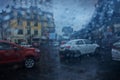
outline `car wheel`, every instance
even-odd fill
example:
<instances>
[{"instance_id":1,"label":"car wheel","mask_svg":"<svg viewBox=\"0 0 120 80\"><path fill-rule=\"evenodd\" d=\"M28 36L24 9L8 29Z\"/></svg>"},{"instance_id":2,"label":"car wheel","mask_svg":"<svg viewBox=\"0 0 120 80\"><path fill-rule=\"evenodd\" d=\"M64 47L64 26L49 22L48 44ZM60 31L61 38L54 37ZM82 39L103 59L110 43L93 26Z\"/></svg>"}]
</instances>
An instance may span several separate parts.
<instances>
[{"instance_id":1,"label":"car wheel","mask_svg":"<svg viewBox=\"0 0 120 80\"><path fill-rule=\"evenodd\" d=\"M31 58L26 58L24 62L24 67L28 69L33 68L35 66L35 62L34 58L33 58L29 57Z\"/></svg>"}]
</instances>

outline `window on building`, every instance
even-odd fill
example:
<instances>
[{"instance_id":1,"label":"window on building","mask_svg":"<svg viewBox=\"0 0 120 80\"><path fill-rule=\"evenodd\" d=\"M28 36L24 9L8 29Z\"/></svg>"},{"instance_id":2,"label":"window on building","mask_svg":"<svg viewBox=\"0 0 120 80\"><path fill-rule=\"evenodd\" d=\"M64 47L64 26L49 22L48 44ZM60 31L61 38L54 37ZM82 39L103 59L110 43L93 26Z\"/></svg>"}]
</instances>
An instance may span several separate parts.
<instances>
[{"instance_id":1,"label":"window on building","mask_svg":"<svg viewBox=\"0 0 120 80\"><path fill-rule=\"evenodd\" d=\"M38 35L38 30L34 30L34 35Z\"/></svg>"},{"instance_id":2,"label":"window on building","mask_svg":"<svg viewBox=\"0 0 120 80\"><path fill-rule=\"evenodd\" d=\"M38 25L37 21L36 23L35 21L34 26L36 26L37 28Z\"/></svg>"},{"instance_id":3,"label":"window on building","mask_svg":"<svg viewBox=\"0 0 120 80\"><path fill-rule=\"evenodd\" d=\"M30 30L27 30L27 34L30 34Z\"/></svg>"},{"instance_id":4,"label":"window on building","mask_svg":"<svg viewBox=\"0 0 120 80\"><path fill-rule=\"evenodd\" d=\"M28 20L27 25L28 26L30 26L30 22Z\"/></svg>"},{"instance_id":5,"label":"window on building","mask_svg":"<svg viewBox=\"0 0 120 80\"><path fill-rule=\"evenodd\" d=\"M17 19L17 23L19 24L20 23L20 19Z\"/></svg>"},{"instance_id":6,"label":"window on building","mask_svg":"<svg viewBox=\"0 0 120 80\"><path fill-rule=\"evenodd\" d=\"M35 13L33 19L36 20L37 20L37 15Z\"/></svg>"},{"instance_id":7,"label":"window on building","mask_svg":"<svg viewBox=\"0 0 120 80\"><path fill-rule=\"evenodd\" d=\"M44 22L43 26L46 27L48 27L48 23L46 22Z\"/></svg>"},{"instance_id":8,"label":"window on building","mask_svg":"<svg viewBox=\"0 0 120 80\"><path fill-rule=\"evenodd\" d=\"M19 35L22 35L23 34L23 30L21 29L19 29L18 32Z\"/></svg>"},{"instance_id":9,"label":"window on building","mask_svg":"<svg viewBox=\"0 0 120 80\"><path fill-rule=\"evenodd\" d=\"M22 25L23 23L19 18L18 21L18 25Z\"/></svg>"}]
</instances>

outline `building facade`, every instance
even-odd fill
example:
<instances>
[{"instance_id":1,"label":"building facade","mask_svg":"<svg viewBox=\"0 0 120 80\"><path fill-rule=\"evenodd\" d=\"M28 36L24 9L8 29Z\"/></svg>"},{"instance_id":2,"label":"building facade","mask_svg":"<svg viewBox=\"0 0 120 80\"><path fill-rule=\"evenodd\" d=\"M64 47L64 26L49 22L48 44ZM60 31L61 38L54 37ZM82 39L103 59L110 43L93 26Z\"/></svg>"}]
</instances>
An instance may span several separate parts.
<instances>
[{"instance_id":1,"label":"building facade","mask_svg":"<svg viewBox=\"0 0 120 80\"><path fill-rule=\"evenodd\" d=\"M6 39L8 39L14 42L19 43L23 41L25 41L29 43L30 43L34 40L32 39L39 39L39 41L42 37L43 36L47 38L49 38L48 35L53 32L55 32L55 27L54 23L53 14L52 12L44 11L42 11L40 7L32 4L32 3L37 4L33 1L31 4L31 6L25 6L25 4L27 5L29 4L29 0L28 0L24 2L24 0L19 0L22 2L20 2L16 0L14 0L13 3L14 5L8 6L3 13L2 11L1 13L5 20L3 21L5 22L0 21L0 22L2 25L1 30L3 26L6 26L9 30L5 32L1 32L6 35ZM7 17L10 19L5 19ZM18 5L15 5L16 3Z\"/></svg>"}]
</instances>

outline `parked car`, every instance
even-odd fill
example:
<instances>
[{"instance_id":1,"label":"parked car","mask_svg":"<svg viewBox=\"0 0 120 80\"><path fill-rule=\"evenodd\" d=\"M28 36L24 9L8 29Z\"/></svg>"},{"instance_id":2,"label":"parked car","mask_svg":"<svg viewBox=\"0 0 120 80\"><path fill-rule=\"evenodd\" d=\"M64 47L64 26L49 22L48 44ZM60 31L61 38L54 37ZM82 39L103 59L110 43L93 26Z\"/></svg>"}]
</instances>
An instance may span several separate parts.
<instances>
[{"instance_id":1,"label":"parked car","mask_svg":"<svg viewBox=\"0 0 120 80\"><path fill-rule=\"evenodd\" d=\"M55 46L55 47L59 46L59 42L55 41L57 42L53 42L53 46Z\"/></svg>"},{"instance_id":2,"label":"parked car","mask_svg":"<svg viewBox=\"0 0 120 80\"><path fill-rule=\"evenodd\" d=\"M94 54L92 53L97 53L99 49L99 45L96 44L91 42L92 41L90 41L86 39L77 39L69 41L67 43L60 46L59 53L61 58L67 58L80 57L81 55L88 54L92 54L90 53Z\"/></svg>"},{"instance_id":3,"label":"parked car","mask_svg":"<svg viewBox=\"0 0 120 80\"><path fill-rule=\"evenodd\" d=\"M15 64L15 65L19 63L21 64L26 68L33 68L36 64L38 60L39 62L40 52L37 52L39 51L33 48L30 48L22 47L14 43L6 41L0 41L0 65Z\"/></svg>"},{"instance_id":4,"label":"parked car","mask_svg":"<svg viewBox=\"0 0 120 80\"><path fill-rule=\"evenodd\" d=\"M114 42L112 49L112 60L116 61L120 61L120 41L119 41L115 43Z\"/></svg>"},{"instance_id":5,"label":"parked car","mask_svg":"<svg viewBox=\"0 0 120 80\"><path fill-rule=\"evenodd\" d=\"M67 43L65 42L69 42L65 40L64 40L59 43L62 45Z\"/></svg>"}]
</instances>

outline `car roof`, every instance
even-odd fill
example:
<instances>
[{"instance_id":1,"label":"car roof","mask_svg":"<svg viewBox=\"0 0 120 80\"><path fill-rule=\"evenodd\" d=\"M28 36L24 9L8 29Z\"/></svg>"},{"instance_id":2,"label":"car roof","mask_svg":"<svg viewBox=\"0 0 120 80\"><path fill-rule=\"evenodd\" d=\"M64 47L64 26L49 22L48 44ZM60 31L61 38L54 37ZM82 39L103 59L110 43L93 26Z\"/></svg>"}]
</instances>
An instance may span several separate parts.
<instances>
[{"instance_id":1,"label":"car roof","mask_svg":"<svg viewBox=\"0 0 120 80\"><path fill-rule=\"evenodd\" d=\"M69 40L72 41L76 41L83 40L87 40L85 39L75 39L73 40Z\"/></svg>"},{"instance_id":2,"label":"car roof","mask_svg":"<svg viewBox=\"0 0 120 80\"><path fill-rule=\"evenodd\" d=\"M2 42L12 44L20 47L20 46L12 42L5 40L0 40L0 42Z\"/></svg>"}]
</instances>

